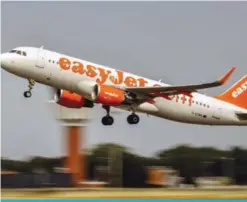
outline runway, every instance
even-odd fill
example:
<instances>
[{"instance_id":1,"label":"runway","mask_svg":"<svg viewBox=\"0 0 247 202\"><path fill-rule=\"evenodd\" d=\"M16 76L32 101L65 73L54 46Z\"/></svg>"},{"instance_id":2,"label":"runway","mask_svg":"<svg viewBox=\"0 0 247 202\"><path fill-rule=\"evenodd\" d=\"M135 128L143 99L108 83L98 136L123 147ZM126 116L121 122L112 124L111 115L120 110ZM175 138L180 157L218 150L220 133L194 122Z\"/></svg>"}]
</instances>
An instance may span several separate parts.
<instances>
[{"instance_id":1,"label":"runway","mask_svg":"<svg viewBox=\"0 0 247 202\"><path fill-rule=\"evenodd\" d=\"M2 199L247 199L247 189L227 189L229 190L221 189L217 190L209 189L150 189L119 189L103 188L98 189L46 189L24 190L2 190Z\"/></svg>"}]
</instances>

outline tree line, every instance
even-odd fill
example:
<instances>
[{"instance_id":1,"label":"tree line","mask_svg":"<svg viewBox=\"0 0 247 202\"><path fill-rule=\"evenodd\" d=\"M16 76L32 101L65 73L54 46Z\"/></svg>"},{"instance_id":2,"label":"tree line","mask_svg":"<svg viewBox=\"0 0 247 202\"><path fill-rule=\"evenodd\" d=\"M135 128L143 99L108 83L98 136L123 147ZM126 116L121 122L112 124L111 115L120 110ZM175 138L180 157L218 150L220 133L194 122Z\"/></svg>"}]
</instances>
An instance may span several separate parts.
<instances>
[{"instance_id":1,"label":"tree line","mask_svg":"<svg viewBox=\"0 0 247 202\"><path fill-rule=\"evenodd\" d=\"M86 160L88 176L88 180L96 179L95 178L97 174L95 171L98 166L110 166L114 170L120 169L122 178L122 186L127 187L143 187L147 186L146 182L147 178L147 167L152 166L170 167L178 171L180 176L184 178L184 184L194 184L197 177L208 176L216 177L225 176L232 179L232 183L242 185L247 183L247 149L239 147L235 147L228 150L221 150L211 147L194 147L190 145L179 145L168 149L162 150L157 152L154 157L146 157L138 155L132 152L127 148L121 145L114 144L108 143L110 144L102 144L98 145L89 152L86 153ZM62 167L65 161L65 157L50 158L40 157L33 157L26 161L19 161L1 158L2 170L6 170L29 173L38 168L44 169L48 172L53 172L55 167ZM120 164L122 168L118 168ZM117 153L121 156L116 156Z\"/></svg>"}]
</instances>

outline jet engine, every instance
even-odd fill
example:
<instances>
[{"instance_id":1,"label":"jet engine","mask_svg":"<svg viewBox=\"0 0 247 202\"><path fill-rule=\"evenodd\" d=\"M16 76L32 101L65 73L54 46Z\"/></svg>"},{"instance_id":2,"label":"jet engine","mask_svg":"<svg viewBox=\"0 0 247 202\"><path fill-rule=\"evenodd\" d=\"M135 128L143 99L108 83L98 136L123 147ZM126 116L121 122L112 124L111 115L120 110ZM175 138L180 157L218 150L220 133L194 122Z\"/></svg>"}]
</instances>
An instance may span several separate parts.
<instances>
[{"instance_id":1,"label":"jet engine","mask_svg":"<svg viewBox=\"0 0 247 202\"><path fill-rule=\"evenodd\" d=\"M69 91L58 89L55 94L54 99L56 103L62 106L69 108L80 108L84 107L91 108L94 106L94 103L91 101L78 94L69 92Z\"/></svg>"},{"instance_id":2,"label":"jet engine","mask_svg":"<svg viewBox=\"0 0 247 202\"><path fill-rule=\"evenodd\" d=\"M136 95L130 92L127 92L123 90L116 88L115 87L97 83L98 82L85 80L79 83L76 90L79 94L83 95L87 99L92 101L92 102L110 106L129 105L134 104L137 98Z\"/></svg>"},{"instance_id":3,"label":"jet engine","mask_svg":"<svg viewBox=\"0 0 247 202\"><path fill-rule=\"evenodd\" d=\"M118 106L122 104L128 104L126 105L132 104L135 99L135 95L131 95L126 92L123 90L115 88L110 86L96 84L94 88L94 93L93 93L95 96L94 102L104 104L102 105Z\"/></svg>"}]
</instances>

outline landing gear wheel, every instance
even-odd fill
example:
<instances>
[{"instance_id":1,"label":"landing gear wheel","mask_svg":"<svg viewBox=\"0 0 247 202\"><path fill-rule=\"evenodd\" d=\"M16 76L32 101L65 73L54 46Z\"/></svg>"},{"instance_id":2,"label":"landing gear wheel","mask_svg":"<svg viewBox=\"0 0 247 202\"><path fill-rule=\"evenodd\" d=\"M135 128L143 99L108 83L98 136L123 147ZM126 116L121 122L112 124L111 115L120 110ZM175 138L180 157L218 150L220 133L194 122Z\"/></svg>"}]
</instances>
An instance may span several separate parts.
<instances>
[{"instance_id":1,"label":"landing gear wheel","mask_svg":"<svg viewBox=\"0 0 247 202\"><path fill-rule=\"evenodd\" d=\"M109 116L104 116L102 119L102 124L105 125L111 125L115 122L114 121L113 117Z\"/></svg>"},{"instance_id":2,"label":"landing gear wheel","mask_svg":"<svg viewBox=\"0 0 247 202\"><path fill-rule=\"evenodd\" d=\"M25 96L23 97L30 98L32 95L31 91L25 91L23 95Z\"/></svg>"},{"instance_id":3,"label":"landing gear wheel","mask_svg":"<svg viewBox=\"0 0 247 202\"><path fill-rule=\"evenodd\" d=\"M138 124L140 120L139 116L135 114L132 114L127 117L127 122L130 124Z\"/></svg>"},{"instance_id":4,"label":"landing gear wheel","mask_svg":"<svg viewBox=\"0 0 247 202\"><path fill-rule=\"evenodd\" d=\"M107 115L102 118L102 124L105 125L112 125L114 122L114 120L112 116L110 116L110 106L104 105L101 106L106 110L107 114Z\"/></svg>"}]
</instances>

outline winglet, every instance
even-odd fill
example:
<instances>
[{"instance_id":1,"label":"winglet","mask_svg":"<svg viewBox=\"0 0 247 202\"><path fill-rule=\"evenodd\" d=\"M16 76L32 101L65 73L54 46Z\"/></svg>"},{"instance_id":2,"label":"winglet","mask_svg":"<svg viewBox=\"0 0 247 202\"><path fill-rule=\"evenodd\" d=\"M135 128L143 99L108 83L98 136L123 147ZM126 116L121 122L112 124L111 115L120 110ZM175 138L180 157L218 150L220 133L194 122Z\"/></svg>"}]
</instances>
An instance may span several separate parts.
<instances>
[{"instance_id":1,"label":"winglet","mask_svg":"<svg viewBox=\"0 0 247 202\"><path fill-rule=\"evenodd\" d=\"M229 73L226 73L223 77L219 79L219 83L222 84L222 85L226 83L236 69L236 67L232 67L228 72Z\"/></svg>"}]
</instances>

